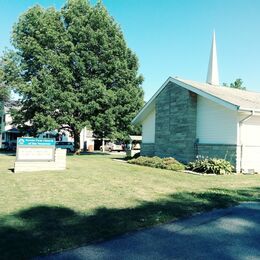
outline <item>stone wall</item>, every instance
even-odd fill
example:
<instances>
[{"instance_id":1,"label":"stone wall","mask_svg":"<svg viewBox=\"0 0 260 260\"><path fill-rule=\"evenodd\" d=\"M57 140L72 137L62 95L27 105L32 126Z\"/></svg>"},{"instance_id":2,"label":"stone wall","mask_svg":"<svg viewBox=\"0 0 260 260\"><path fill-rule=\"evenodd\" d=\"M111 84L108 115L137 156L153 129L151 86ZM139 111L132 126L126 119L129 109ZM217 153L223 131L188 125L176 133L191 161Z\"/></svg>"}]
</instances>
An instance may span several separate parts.
<instances>
[{"instance_id":1,"label":"stone wall","mask_svg":"<svg viewBox=\"0 0 260 260\"><path fill-rule=\"evenodd\" d=\"M235 167L236 167L237 153L237 145L221 144L197 144L196 147L197 147L196 152L198 156L201 156L213 158L219 158L227 160Z\"/></svg>"},{"instance_id":2,"label":"stone wall","mask_svg":"<svg viewBox=\"0 0 260 260\"><path fill-rule=\"evenodd\" d=\"M155 132L155 138L154 155L162 157L174 157L178 160L184 162L188 162L195 159L196 125L197 99L197 95L173 83L169 83L159 95L156 99L156 109Z\"/></svg>"},{"instance_id":3,"label":"stone wall","mask_svg":"<svg viewBox=\"0 0 260 260\"><path fill-rule=\"evenodd\" d=\"M140 156L141 155L142 156L154 156L154 148L155 144L153 143L142 143L141 148Z\"/></svg>"},{"instance_id":4,"label":"stone wall","mask_svg":"<svg viewBox=\"0 0 260 260\"><path fill-rule=\"evenodd\" d=\"M56 149L55 152L55 160L53 161L45 161L41 162L37 161L30 161L32 162L26 161L17 161L15 162L14 171L16 173L23 172L27 172L46 171L51 171L55 170L56 171L61 170L65 170L66 168L66 152L68 152L64 149Z\"/></svg>"}]
</instances>

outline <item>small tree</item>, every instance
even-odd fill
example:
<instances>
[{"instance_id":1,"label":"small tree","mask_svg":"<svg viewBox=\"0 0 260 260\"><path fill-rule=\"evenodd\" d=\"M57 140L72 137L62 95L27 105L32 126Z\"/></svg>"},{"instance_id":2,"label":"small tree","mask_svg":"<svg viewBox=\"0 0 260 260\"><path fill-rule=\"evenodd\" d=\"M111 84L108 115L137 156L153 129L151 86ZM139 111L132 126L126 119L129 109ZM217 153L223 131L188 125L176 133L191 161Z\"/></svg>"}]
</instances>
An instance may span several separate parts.
<instances>
[{"instance_id":1,"label":"small tree","mask_svg":"<svg viewBox=\"0 0 260 260\"><path fill-rule=\"evenodd\" d=\"M243 82L242 79L239 78L235 80L234 83L230 83L230 85L226 84L228 83L223 83L223 86L234 88L244 90L246 90L246 87L243 86Z\"/></svg>"},{"instance_id":2,"label":"small tree","mask_svg":"<svg viewBox=\"0 0 260 260\"><path fill-rule=\"evenodd\" d=\"M9 71L8 75L12 75L12 84L22 97L19 111L14 112L14 122L22 127L26 126L26 122L30 122L30 127L33 132L50 130L65 127L72 131L74 138L75 150L79 150L80 138L80 132L84 126L91 127L95 135L100 137L104 136L123 139L132 131L131 120L143 104L143 92L141 85L143 79L138 73L138 61L136 56L127 46L121 30L99 1L97 5L92 6L84 0L69 0L60 12L52 8L44 9L39 6L34 6L21 16L13 31L13 44L16 52L9 56L10 64L15 64L16 68L14 71L16 75Z\"/></svg>"}]
</instances>

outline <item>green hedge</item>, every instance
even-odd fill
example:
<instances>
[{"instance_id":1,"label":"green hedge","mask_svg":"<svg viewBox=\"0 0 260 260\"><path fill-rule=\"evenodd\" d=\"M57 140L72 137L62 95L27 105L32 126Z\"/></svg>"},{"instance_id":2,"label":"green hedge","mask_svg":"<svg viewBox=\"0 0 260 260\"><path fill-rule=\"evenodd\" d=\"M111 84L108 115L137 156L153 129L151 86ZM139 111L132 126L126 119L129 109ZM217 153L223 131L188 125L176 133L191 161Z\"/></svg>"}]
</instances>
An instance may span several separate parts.
<instances>
[{"instance_id":1,"label":"green hedge","mask_svg":"<svg viewBox=\"0 0 260 260\"><path fill-rule=\"evenodd\" d=\"M148 157L140 156L139 158L133 159L128 161L129 163L134 164L156 168L165 169L175 171L184 170L185 168L185 166L181 163L179 162L175 159L171 157L166 158L152 157Z\"/></svg>"},{"instance_id":2,"label":"green hedge","mask_svg":"<svg viewBox=\"0 0 260 260\"><path fill-rule=\"evenodd\" d=\"M211 158L205 158L201 157L203 158L199 158L193 162L191 162L187 165L187 169L190 170L197 172L204 173L211 173L221 175L227 174L231 174L234 170L234 168L231 164L231 163L223 159Z\"/></svg>"}]
</instances>

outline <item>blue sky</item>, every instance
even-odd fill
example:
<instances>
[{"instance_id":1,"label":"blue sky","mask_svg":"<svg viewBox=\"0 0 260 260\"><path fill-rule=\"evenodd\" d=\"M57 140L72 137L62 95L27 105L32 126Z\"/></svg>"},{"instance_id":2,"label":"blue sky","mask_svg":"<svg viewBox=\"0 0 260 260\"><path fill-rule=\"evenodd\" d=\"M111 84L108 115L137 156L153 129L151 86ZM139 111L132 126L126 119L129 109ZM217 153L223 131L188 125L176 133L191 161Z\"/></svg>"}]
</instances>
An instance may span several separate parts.
<instances>
[{"instance_id":1,"label":"blue sky","mask_svg":"<svg viewBox=\"0 0 260 260\"><path fill-rule=\"evenodd\" d=\"M254 0L139 0L103 0L104 4L121 27L128 45L139 56L140 70L145 79L143 85L146 101L150 98L169 76L177 76L188 79L204 82L206 78L209 55L211 44L212 32L215 28L216 34L220 79L220 81L229 83L241 77L247 89L260 92L260 0ZM59 9L66 0L0 0L0 52L6 47L10 47L10 33L13 25L17 20L20 14L37 3L45 7L54 6ZM95 4L95 0L90 1Z\"/></svg>"}]
</instances>

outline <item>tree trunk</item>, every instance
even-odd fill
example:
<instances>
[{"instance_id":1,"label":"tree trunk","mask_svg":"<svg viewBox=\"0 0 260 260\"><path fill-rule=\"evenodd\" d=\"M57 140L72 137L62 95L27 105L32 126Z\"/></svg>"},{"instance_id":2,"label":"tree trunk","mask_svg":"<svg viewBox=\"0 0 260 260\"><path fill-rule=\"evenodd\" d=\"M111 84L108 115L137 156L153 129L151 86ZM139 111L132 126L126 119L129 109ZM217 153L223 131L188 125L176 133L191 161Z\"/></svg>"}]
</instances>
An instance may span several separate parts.
<instances>
[{"instance_id":1,"label":"tree trunk","mask_svg":"<svg viewBox=\"0 0 260 260\"><path fill-rule=\"evenodd\" d=\"M80 154L81 150L80 149L80 131L76 129L73 130L74 140L74 154Z\"/></svg>"}]
</instances>

